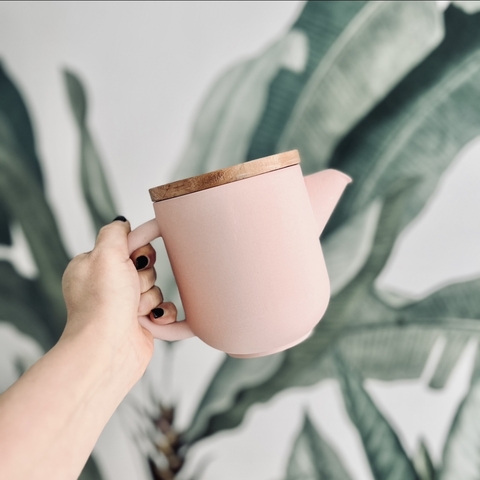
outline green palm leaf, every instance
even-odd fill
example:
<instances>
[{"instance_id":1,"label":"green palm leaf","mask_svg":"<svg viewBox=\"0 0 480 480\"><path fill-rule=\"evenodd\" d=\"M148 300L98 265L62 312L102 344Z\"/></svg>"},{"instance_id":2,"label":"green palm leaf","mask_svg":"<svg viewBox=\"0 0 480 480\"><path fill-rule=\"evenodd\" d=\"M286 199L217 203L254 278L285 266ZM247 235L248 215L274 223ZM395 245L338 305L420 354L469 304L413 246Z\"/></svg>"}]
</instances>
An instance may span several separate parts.
<instances>
[{"instance_id":1,"label":"green palm leaf","mask_svg":"<svg viewBox=\"0 0 480 480\"><path fill-rule=\"evenodd\" d=\"M326 228L325 236L331 233L349 218L362 211L397 179L406 176L417 176L423 180L412 193L406 208L405 224L417 215L433 192L440 177L460 150L480 132L480 112L477 106L480 100L480 15L468 15L451 6L445 13L446 34L442 43L417 67L365 118L342 140L329 163L330 167L337 168L351 175L354 181L343 197Z\"/></svg>"},{"instance_id":2,"label":"green palm leaf","mask_svg":"<svg viewBox=\"0 0 480 480\"><path fill-rule=\"evenodd\" d=\"M39 185L43 188L43 178L36 150L33 128L30 117L23 99L20 92L13 82L0 62L0 113L8 124L18 148L18 159L33 175L36 179ZM9 228L10 219L5 208L0 202L0 243L10 244L11 240Z\"/></svg>"},{"instance_id":3,"label":"green palm leaf","mask_svg":"<svg viewBox=\"0 0 480 480\"><path fill-rule=\"evenodd\" d=\"M439 480L451 480L455 479L469 480L478 479L480 468L480 424L479 420L480 404L480 384L477 377L472 384L468 393L458 408L445 444L443 456L443 466L440 471L439 476Z\"/></svg>"},{"instance_id":4,"label":"green palm leaf","mask_svg":"<svg viewBox=\"0 0 480 480\"><path fill-rule=\"evenodd\" d=\"M389 423L380 412L362 385L362 381L358 374L349 367L338 353L333 356L338 374L338 378L342 391L346 409L362 440L366 455L369 461L373 476L377 480L418 480L417 476L413 466L404 449L397 435Z\"/></svg>"},{"instance_id":5,"label":"green palm leaf","mask_svg":"<svg viewBox=\"0 0 480 480\"><path fill-rule=\"evenodd\" d=\"M350 477L334 449L321 436L316 429L308 415L306 413L303 426L296 439L289 458L285 480L350 480Z\"/></svg>"},{"instance_id":6,"label":"green palm leaf","mask_svg":"<svg viewBox=\"0 0 480 480\"><path fill-rule=\"evenodd\" d=\"M443 17L433 2L343 2L340 7L334 2L313 2L305 11L316 9L315 16L328 37L331 30L338 27L337 34L298 97L293 110L282 133L275 150L282 151L299 148L305 173L310 173L326 167L330 156L336 144L351 128L360 119L390 91L400 79L423 59L443 38ZM340 17L348 22L342 25L330 20L333 15L337 16L341 9L349 12Z\"/></svg>"},{"instance_id":7,"label":"green palm leaf","mask_svg":"<svg viewBox=\"0 0 480 480\"><path fill-rule=\"evenodd\" d=\"M20 159L21 154L18 146L16 137L9 124L0 112L0 204L3 204L10 217L19 222L28 242L39 273L38 282L38 288L44 300L45 309L49 312L44 319L57 339L63 330L66 318L66 311L61 288L61 284L63 273L69 261L69 258L62 242L57 225L40 185L34 175Z\"/></svg>"},{"instance_id":8,"label":"green palm leaf","mask_svg":"<svg viewBox=\"0 0 480 480\"><path fill-rule=\"evenodd\" d=\"M64 76L71 107L80 135L80 167L82 189L96 233L102 227L113 220L117 215L112 195L110 191L102 163L95 145L87 125L87 100L85 91L78 77L72 72L65 70Z\"/></svg>"}]
</instances>

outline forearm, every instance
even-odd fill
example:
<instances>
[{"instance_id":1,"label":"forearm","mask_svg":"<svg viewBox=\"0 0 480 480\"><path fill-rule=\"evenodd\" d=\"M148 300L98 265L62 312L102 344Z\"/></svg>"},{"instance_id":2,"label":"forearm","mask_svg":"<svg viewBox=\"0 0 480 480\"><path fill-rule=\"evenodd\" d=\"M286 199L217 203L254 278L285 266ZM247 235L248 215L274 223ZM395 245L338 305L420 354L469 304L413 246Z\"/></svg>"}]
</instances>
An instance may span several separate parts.
<instances>
[{"instance_id":1,"label":"forearm","mask_svg":"<svg viewBox=\"0 0 480 480\"><path fill-rule=\"evenodd\" d=\"M79 335L65 336L0 397L0 468L3 478L10 480L57 480L76 479L101 432L118 405L135 382L136 374L128 359L94 334L83 333Z\"/></svg>"}]
</instances>

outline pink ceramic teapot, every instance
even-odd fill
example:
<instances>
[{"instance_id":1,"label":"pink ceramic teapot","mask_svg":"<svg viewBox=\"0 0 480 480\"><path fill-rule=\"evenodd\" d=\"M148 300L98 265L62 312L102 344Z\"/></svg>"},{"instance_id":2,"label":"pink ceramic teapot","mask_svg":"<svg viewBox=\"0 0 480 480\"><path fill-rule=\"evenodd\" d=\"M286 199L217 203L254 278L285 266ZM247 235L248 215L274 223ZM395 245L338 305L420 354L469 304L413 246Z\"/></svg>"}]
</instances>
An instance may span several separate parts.
<instances>
[{"instance_id":1,"label":"pink ceramic teapot","mask_svg":"<svg viewBox=\"0 0 480 480\"><path fill-rule=\"evenodd\" d=\"M138 319L156 338L172 341L197 336L209 345L235 357L250 358L272 354L296 345L308 337L325 312L330 296L329 280L319 240L319 236L350 179L347 175L331 169L303 177L300 167L300 158L297 151L290 151L150 189L156 217L132 231L129 236L130 252L162 236L185 310L186 320L166 325L156 325L145 316Z\"/></svg>"}]
</instances>

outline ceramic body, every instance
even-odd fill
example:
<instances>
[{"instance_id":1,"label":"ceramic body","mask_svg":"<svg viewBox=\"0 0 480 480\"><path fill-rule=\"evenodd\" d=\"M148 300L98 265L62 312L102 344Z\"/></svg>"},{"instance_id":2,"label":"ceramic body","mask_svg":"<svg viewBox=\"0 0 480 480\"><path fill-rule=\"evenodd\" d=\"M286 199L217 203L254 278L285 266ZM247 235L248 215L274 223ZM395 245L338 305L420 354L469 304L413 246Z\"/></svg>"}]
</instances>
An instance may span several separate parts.
<instances>
[{"instance_id":1,"label":"ceramic body","mask_svg":"<svg viewBox=\"0 0 480 480\"><path fill-rule=\"evenodd\" d=\"M321 230L340 194L336 185L328 196L328 189L323 189L324 205L314 212L307 187L309 183L303 176L299 164L213 188L154 203L155 220L145 224L130 234L130 251L158 236L162 236L179 290L187 321L160 327L145 319L141 322L158 338L177 339L195 335L208 344L231 355L245 358L271 354L294 345L307 337L323 315L329 302L330 293L329 280L319 240ZM341 176L341 192L350 179L339 172L327 171L337 179L337 174ZM316 183L325 183L326 175L317 174ZM315 179L310 175L310 184Z\"/></svg>"}]
</instances>

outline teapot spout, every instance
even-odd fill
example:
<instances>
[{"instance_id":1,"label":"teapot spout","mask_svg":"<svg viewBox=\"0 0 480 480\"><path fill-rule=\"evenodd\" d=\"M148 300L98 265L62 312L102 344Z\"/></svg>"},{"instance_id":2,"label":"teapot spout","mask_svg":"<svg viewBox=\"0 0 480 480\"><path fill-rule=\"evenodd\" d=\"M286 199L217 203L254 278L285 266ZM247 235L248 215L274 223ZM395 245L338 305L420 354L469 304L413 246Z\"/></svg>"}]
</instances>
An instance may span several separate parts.
<instances>
[{"instance_id":1,"label":"teapot spout","mask_svg":"<svg viewBox=\"0 0 480 480\"><path fill-rule=\"evenodd\" d=\"M349 176L337 170L332 169L328 169L317 173L309 175L304 178L306 186L313 210L318 226L319 237L346 187L352 180Z\"/></svg>"}]
</instances>

